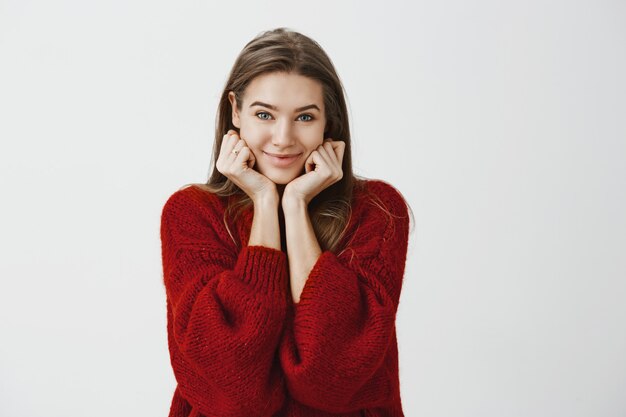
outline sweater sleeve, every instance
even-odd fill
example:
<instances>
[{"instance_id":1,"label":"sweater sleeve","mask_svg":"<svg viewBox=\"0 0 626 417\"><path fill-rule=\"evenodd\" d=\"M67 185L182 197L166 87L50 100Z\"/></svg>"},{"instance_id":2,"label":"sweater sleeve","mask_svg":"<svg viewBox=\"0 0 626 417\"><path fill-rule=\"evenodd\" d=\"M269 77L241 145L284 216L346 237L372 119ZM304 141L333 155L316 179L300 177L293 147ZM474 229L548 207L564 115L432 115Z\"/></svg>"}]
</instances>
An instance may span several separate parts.
<instances>
[{"instance_id":1,"label":"sweater sleeve","mask_svg":"<svg viewBox=\"0 0 626 417\"><path fill-rule=\"evenodd\" d=\"M295 304L279 348L279 354L288 389L292 396L300 402L311 407L333 413L347 413L369 408L387 406L397 401L400 393L394 362L397 358L390 347L395 329L395 317L398 305L404 271L408 241L408 216L406 204L396 189L387 189L385 204L391 213L391 218L378 208L371 208L360 223L354 243L338 255L324 250L311 271L301 294L300 301Z\"/></svg>"},{"instance_id":2,"label":"sweater sleeve","mask_svg":"<svg viewBox=\"0 0 626 417\"><path fill-rule=\"evenodd\" d=\"M257 416L272 416L280 407L286 397L281 369L274 359L286 313L287 264L285 252L262 246L244 246L238 254L229 243L230 237L222 230L220 213L190 191L180 190L171 196L164 206L161 218L161 237L163 268L168 312L168 339L171 363L181 396L203 415L224 417Z\"/></svg>"}]
</instances>

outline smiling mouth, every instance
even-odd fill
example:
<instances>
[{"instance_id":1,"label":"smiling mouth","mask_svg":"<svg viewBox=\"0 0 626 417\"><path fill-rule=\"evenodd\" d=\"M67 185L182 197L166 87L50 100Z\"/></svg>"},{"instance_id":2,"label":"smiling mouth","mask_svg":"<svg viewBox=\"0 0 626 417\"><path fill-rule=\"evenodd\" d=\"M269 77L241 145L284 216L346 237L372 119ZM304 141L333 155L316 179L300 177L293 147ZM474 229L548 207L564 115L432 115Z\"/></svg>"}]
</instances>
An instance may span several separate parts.
<instances>
[{"instance_id":1,"label":"smiling mouth","mask_svg":"<svg viewBox=\"0 0 626 417\"><path fill-rule=\"evenodd\" d=\"M284 154L286 155L267 153L269 152L263 152L266 154L273 157L282 158L292 158L300 155L299 153L297 154Z\"/></svg>"},{"instance_id":2,"label":"smiling mouth","mask_svg":"<svg viewBox=\"0 0 626 417\"><path fill-rule=\"evenodd\" d=\"M294 162L299 159L300 154L293 154L290 156L275 156L275 154L270 154L266 152L263 152L264 154L273 165L280 167L286 167L290 165Z\"/></svg>"}]
</instances>

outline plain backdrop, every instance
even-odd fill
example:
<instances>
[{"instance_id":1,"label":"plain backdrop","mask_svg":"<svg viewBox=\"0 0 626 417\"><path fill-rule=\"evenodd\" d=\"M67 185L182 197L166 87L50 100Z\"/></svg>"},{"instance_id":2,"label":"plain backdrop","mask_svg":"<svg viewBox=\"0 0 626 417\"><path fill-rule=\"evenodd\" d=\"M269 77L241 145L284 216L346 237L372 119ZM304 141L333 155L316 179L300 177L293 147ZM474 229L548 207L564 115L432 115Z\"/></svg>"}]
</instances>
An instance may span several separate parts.
<instances>
[{"instance_id":1,"label":"plain backdrop","mask_svg":"<svg viewBox=\"0 0 626 417\"><path fill-rule=\"evenodd\" d=\"M435 417L622 416L626 414L626 87L626 2L614 0L560 1L264 1L0 0L0 416L167 416L175 383L167 350L165 293L162 281L159 232L161 210L166 198L184 184L206 181L210 166L215 113L219 95L236 56L247 42L262 31L285 25L317 39L331 57L347 90L353 130L354 164L357 174L390 182L405 195L415 214L397 323L402 398L406 415Z\"/></svg>"}]
</instances>

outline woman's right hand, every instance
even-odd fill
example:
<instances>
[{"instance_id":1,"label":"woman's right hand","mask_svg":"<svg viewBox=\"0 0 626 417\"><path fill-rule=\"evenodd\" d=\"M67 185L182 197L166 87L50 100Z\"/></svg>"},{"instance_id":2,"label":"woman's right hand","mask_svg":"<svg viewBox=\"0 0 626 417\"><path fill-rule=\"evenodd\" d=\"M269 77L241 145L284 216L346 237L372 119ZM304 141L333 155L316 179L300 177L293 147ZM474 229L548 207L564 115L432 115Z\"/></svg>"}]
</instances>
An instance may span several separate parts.
<instances>
[{"instance_id":1,"label":"woman's right hand","mask_svg":"<svg viewBox=\"0 0 626 417\"><path fill-rule=\"evenodd\" d=\"M240 138L236 131L230 129L224 136L222 142L219 156L216 165L217 170L228 178L240 188L255 202L264 197L278 197L276 186L274 182L256 170L252 169L256 161L255 157L243 139Z\"/></svg>"}]
</instances>

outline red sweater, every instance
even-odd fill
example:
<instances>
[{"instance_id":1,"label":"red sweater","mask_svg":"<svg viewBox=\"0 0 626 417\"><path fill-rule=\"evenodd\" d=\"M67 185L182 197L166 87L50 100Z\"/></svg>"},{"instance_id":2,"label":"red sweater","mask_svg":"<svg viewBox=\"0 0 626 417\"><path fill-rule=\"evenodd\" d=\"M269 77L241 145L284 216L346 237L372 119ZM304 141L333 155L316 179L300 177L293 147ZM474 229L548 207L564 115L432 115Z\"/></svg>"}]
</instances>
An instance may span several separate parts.
<instances>
[{"instance_id":1,"label":"red sweater","mask_svg":"<svg viewBox=\"0 0 626 417\"><path fill-rule=\"evenodd\" d=\"M398 191L388 183L378 180L368 180L365 188L379 197L392 215L388 215L363 192L355 192L348 229L336 252L324 251L311 270L298 303L294 304L290 294L287 256L285 252L262 246L247 246L254 210L248 209L236 224L228 223L236 241L246 243L238 250L223 222L225 200L193 186L174 192L164 205L161 220L162 258L167 307L167 328L171 363L177 383L170 409L169 417L285 417L290 416L403 417L399 388L398 357L395 321L405 267L409 223L407 207Z\"/></svg>"}]
</instances>

